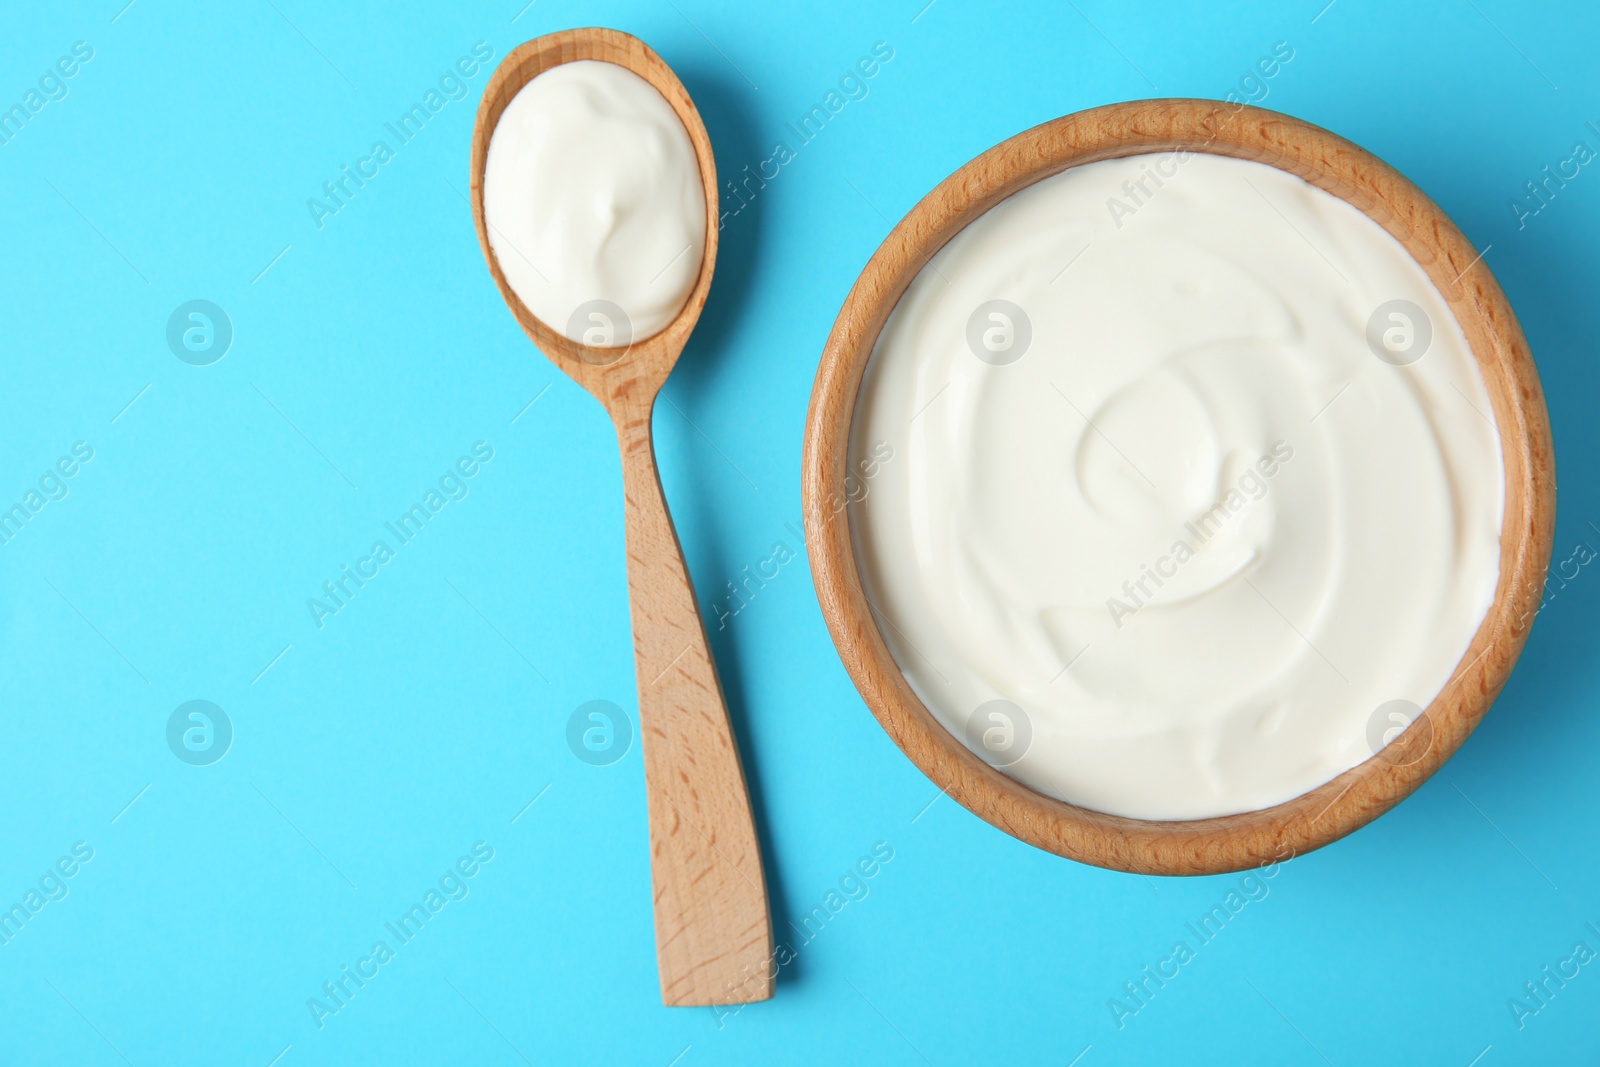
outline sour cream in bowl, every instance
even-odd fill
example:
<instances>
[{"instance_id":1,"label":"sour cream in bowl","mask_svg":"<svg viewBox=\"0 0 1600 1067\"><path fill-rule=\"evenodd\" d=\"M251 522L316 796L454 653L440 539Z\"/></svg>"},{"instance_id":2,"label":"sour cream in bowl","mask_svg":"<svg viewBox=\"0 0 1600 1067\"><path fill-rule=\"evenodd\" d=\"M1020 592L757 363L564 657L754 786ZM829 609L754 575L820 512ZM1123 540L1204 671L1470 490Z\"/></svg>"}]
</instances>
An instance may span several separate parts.
<instances>
[{"instance_id":1,"label":"sour cream in bowl","mask_svg":"<svg viewBox=\"0 0 1600 1067\"><path fill-rule=\"evenodd\" d=\"M1527 347L1503 296L1474 250L1432 202L1377 159L1317 128L1274 114L1198 101L1155 101L1104 108L1038 127L978 158L929 195L885 241L845 305L823 358L807 434L808 531L822 605L847 667L875 713L925 773L980 815L1039 846L1102 865L1168 874L1230 870L1320 846L1377 816L1427 778L1480 719L1520 650L1548 554L1553 487L1547 422ZM848 478L863 485L846 508L817 507Z\"/></svg>"}]
</instances>

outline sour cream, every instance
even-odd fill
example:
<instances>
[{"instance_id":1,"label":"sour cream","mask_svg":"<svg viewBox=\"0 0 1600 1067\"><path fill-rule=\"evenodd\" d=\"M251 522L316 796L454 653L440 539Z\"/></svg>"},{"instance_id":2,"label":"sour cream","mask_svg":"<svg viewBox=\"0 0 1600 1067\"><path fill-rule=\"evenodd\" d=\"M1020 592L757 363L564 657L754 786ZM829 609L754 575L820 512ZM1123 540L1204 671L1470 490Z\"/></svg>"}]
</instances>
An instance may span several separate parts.
<instances>
[{"instance_id":1,"label":"sour cream","mask_svg":"<svg viewBox=\"0 0 1600 1067\"><path fill-rule=\"evenodd\" d=\"M483 204L491 248L513 291L536 317L568 338L597 347L622 347L662 331L682 309L697 280L705 250L706 197L692 141L669 102L643 78L616 64L585 60L557 65L534 78L507 104L490 139L483 181Z\"/></svg>"},{"instance_id":2,"label":"sour cream","mask_svg":"<svg viewBox=\"0 0 1600 1067\"><path fill-rule=\"evenodd\" d=\"M851 469L880 441L895 449L850 515L857 559L886 643L916 693L948 729L982 757L1037 791L1099 811L1141 819L1188 820L1256 810L1292 799L1375 755L1450 681L1495 595L1503 505L1502 452L1488 397L1465 338L1438 291L1396 239L1348 203L1265 164L1190 153L1121 158L1076 167L1018 192L967 227L922 269L881 332L855 404Z\"/></svg>"}]
</instances>

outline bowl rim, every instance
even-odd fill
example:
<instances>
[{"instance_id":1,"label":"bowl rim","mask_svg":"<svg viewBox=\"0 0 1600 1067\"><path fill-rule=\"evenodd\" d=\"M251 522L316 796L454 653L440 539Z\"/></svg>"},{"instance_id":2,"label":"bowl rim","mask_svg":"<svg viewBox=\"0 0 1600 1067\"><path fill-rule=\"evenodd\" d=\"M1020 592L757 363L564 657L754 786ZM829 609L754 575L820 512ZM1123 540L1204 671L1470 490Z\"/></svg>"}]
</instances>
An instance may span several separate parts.
<instances>
[{"instance_id":1,"label":"bowl rim","mask_svg":"<svg viewBox=\"0 0 1600 1067\"><path fill-rule=\"evenodd\" d=\"M1413 792L1462 745L1507 681L1538 609L1553 541L1555 486L1550 426L1539 378L1519 322L1479 251L1421 190L1370 152L1313 124L1253 106L1194 99L1152 99L1096 107L1035 126L980 154L936 186L891 230L852 286L823 350L807 417L802 465L802 500L812 573L824 618L849 676L887 734L934 784L980 818L1041 849L1104 868L1147 874L1215 874L1262 866L1323 846L1370 822ZM1495 598L1448 684L1406 731L1373 757L1305 794L1267 809L1191 821L1140 820L1093 811L1040 794L981 760L935 718L910 687L884 643L861 584L851 539L847 481L849 438L862 374L889 313L927 260L969 223L1014 192L1073 166L1111 158L1169 151L1207 152L1274 165L1353 204L1400 241L1437 287L1466 336L1493 406L1505 478L1499 578Z\"/></svg>"}]
</instances>

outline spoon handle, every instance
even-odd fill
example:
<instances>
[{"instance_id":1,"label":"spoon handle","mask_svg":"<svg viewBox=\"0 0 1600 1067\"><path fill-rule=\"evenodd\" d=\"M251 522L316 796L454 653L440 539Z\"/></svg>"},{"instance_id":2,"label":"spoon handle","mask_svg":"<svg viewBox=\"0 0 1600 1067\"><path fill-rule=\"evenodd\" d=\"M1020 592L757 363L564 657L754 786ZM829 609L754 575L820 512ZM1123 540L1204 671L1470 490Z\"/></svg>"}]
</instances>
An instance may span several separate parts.
<instances>
[{"instance_id":1,"label":"spoon handle","mask_svg":"<svg viewBox=\"0 0 1600 1067\"><path fill-rule=\"evenodd\" d=\"M664 499L654 458L650 416L650 405L614 413L621 451L626 504L626 544L642 744L647 786L658 966L663 1002L668 1006L746 1003L770 998L775 967L766 888L746 784L724 699L682 552Z\"/></svg>"}]
</instances>

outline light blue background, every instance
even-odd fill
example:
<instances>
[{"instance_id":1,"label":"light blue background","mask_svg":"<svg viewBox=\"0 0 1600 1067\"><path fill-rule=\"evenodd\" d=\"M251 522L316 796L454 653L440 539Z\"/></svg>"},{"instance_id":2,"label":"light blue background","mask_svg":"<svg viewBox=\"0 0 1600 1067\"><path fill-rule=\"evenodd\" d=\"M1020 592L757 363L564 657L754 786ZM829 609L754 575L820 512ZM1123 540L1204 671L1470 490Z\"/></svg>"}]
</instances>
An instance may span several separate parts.
<instances>
[{"instance_id":1,"label":"light blue background","mask_svg":"<svg viewBox=\"0 0 1600 1067\"><path fill-rule=\"evenodd\" d=\"M319 231L305 204L480 40L500 58L526 38L575 25L608 24L642 36L678 70L705 115L724 177L754 163L879 40L894 59L724 230L716 286L656 419L663 479L703 602L783 542L798 549L800 437L819 351L846 291L891 225L950 170L1037 122L1101 103L1155 95L1224 96L1278 40L1295 48L1263 103L1335 130L1385 157L1440 202L1485 254L1521 317L1549 395L1562 488L1556 558L1600 541L1595 398L1600 175L1587 168L1520 231L1507 202L1600 122L1593 5L1472 0L1125 5L1100 0L1008 7L968 0L770 6L725 2L390 4L354 10L296 0L100 2L9 7L0 36L0 106L7 107L79 39L95 56L0 152L0 505L9 507L78 439L96 455L0 554L0 905L10 905L79 840L95 855L0 953L0 1063L16 1064L678 1063L1472 1063L1592 1062L1600 1053L1600 964L1586 967L1519 1031L1506 1001L1600 926L1594 567L1556 591L1494 713L1441 773L1398 809L1350 838L1293 862L1120 1031L1106 1005L1239 879L1155 880L1088 868L1026 847L941 798L868 714L836 658L801 558L712 638L754 790L780 935L881 840L895 856L784 970L775 999L732 1016L658 1006L639 747L610 767L580 763L563 741L568 714L593 698L635 709L616 446L602 410L530 347L487 277L465 200L471 127L486 71ZM479 439L496 450L469 488L320 631L304 605ZM319 1030L306 1005L478 840L495 850L469 887ZM164 740L168 715L191 698L219 703L236 729L231 752L208 768L180 763ZM168 314L195 297L226 308L236 336L220 363L194 368L165 347Z\"/></svg>"}]
</instances>

